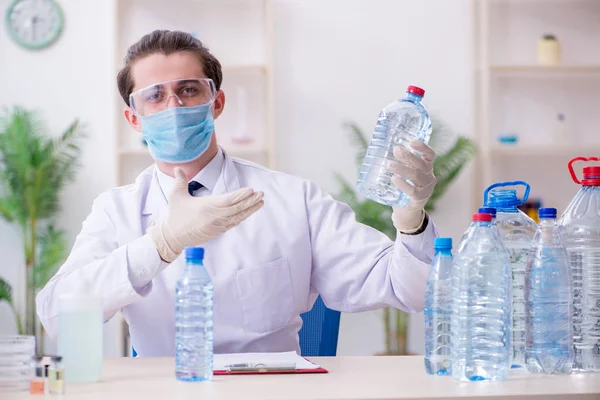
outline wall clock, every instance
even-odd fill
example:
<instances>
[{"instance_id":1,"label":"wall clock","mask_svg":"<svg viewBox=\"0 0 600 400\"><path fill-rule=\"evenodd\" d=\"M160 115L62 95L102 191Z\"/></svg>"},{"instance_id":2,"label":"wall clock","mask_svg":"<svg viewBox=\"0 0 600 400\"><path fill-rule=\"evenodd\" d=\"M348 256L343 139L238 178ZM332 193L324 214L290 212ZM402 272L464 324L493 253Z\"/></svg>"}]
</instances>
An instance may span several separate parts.
<instances>
[{"instance_id":1,"label":"wall clock","mask_svg":"<svg viewBox=\"0 0 600 400\"><path fill-rule=\"evenodd\" d=\"M29 49L42 49L48 47L57 40L61 33L63 26L63 12L59 5L53 0L13 0L6 12L5 22L10 36L20 45Z\"/></svg>"}]
</instances>

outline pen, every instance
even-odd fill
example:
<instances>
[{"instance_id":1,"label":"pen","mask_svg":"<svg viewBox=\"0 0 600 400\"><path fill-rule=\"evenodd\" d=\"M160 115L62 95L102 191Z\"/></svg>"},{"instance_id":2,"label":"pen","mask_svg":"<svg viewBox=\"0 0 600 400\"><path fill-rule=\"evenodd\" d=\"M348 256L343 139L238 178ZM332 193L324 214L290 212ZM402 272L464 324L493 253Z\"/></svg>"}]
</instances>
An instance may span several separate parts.
<instances>
[{"instance_id":1,"label":"pen","mask_svg":"<svg viewBox=\"0 0 600 400\"><path fill-rule=\"evenodd\" d=\"M235 364L226 365L225 368L229 371L233 373L256 372L296 372L296 363L239 363Z\"/></svg>"}]
</instances>

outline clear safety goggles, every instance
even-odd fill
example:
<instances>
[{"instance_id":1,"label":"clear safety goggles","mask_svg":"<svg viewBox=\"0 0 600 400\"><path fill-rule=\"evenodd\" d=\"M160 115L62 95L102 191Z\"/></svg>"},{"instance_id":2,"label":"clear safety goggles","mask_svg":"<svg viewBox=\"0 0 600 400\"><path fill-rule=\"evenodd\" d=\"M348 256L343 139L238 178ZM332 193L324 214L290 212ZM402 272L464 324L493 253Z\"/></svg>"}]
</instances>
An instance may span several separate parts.
<instances>
[{"instance_id":1,"label":"clear safety goggles","mask_svg":"<svg viewBox=\"0 0 600 400\"><path fill-rule=\"evenodd\" d=\"M211 104L215 100L216 90L214 83L210 78L187 78L162 82L143 88L131 93L129 97L130 107L136 115L143 116L148 116L166 109L171 106L178 106L193 107L201 105Z\"/></svg>"}]
</instances>

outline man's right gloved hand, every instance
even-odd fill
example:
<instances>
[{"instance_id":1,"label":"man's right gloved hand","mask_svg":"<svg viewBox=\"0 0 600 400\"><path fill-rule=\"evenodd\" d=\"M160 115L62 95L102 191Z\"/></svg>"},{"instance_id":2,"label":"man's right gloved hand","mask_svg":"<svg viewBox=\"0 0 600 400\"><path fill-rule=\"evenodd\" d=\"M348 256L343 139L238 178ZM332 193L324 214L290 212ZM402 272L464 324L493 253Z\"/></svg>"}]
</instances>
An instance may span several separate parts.
<instances>
[{"instance_id":1,"label":"man's right gloved hand","mask_svg":"<svg viewBox=\"0 0 600 400\"><path fill-rule=\"evenodd\" d=\"M200 245L214 238L219 236L240 223L257 211L264 205L263 198L263 192L255 192L250 188L240 189L234 192L216 196L194 197L188 193L188 181L183 169L176 168L174 172L175 176L175 184L173 190L168 199L168 208L166 217L161 224L149 228L147 232L154 242L162 259L167 262L173 262L183 251L185 247Z\"/></svg>"}]
</instances>

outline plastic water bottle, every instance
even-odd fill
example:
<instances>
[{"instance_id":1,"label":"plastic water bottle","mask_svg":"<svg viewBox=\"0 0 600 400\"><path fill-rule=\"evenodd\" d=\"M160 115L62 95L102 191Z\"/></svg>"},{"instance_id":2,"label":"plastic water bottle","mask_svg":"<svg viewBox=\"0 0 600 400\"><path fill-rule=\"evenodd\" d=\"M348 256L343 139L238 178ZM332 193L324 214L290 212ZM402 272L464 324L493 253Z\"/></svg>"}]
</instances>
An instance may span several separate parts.
<instances>
[{"instance_id":1,"label":"plastic water bottle","mask_svg":"<svg viewBox=\"0 0 600 400\"><path fill-rule=\"evenodd\" d=\"M409 86L405 97L394 101L386 106L380 113L359 175L357 186L358 191L366 197L370 199L385 205L403 207L408 205L410 198L395 186L392 182L393 173L388 171L387 166L390 161L399 162L393 154L393 149L397 146L401 146L414 153L408 144L411 140L416 139L428 143L430 138L432 129L429 114L421 102L425 91L417 86Z\"/></svg>"},{"instance_id":2,"label":"plastic water bottle","mask_svg":"<svg viewBox=\"0 0 600 400\"><path fill-rule=\"evenodd\" d=\"M563 238L569 256L573 285L573 328L575 353L574 370L581 371L600 371L600 166L587 166L583 168L583 180L579 181L573 169L573 162L578 161L598 161L598 158L587 158L579 157L570 161L569 168L573 180L582 186L561 217L559 224L563 231Z\"/></svg>"},{"instance_id":3,"label":"plastic water bottle","mask_svg":"<svg viewBox=\"0 0 600 400\"><path fill-rule=\"evenodd\" d=\"M510 261L508 253L499 237L491 225L492 215L478 213L473 215L474 227L456 251L452 269L452 317L451 332L452 374L454 379L463 381L506 380L510 371L511 337L510 331L511 317L511 288Z\"/></svg>"},{"instance_id":4,"label":"plastic water bottle","mask_svg":"<svg viewBox=\"0 0 600 400\"><path fill-rule=\"evenodd\" d=\"M425 366L427 374L436 375L451 375L451 353L450 342L451 338L452 288L452 253L452 238L435 238L434 243L436 254L431 265L426 289L424 310L425 324Z\"/></svg>"},{"instance_id":5,"label":"plastic water bottle","mask_svg":"<svg viewBox=\"0 0 600 400\"><path fill-rule=\"evenodd\" d=\"M496 220L497 212L496 208L492 207L481 207L478 209L478 213L482 213L491 214L492 216L492 225L493 227L496 223Z\"/></svg>"},{"instance_id":6,"label":"plastic water bottle","mask_svg":"<svg viewBox=\"0 0 600 400\"><path fill-rule=\"evenodd\" d=\"M204 249L199 247L189 247L185 249L186 265L181 277L176 286L175 338L176 360L176 378L181 381L204 381L212 379L213 373L213 285L210 278L203 265Z\"/></svg>"},{"instance_id":7,"label":"plastic water bottle","mask_svg":"<svg viewBox=\"0 0 600 400\"><path fill-rule=\"evenodd\" d=\"M495 226L500 237L510 256L512 280L512 343L513 347L512 356L512 368L518 368L525 367L525 275L527 263L531 249L531 244L537 228L537 224L517 207L527 200L530 190L530 185L522 180L512 182L502 182L491 185L484 192L484 206L496 208L497 212ZM526 190L522 199L518 199L516 190L499 188L524 185Z\"/></svg>"},{"instance_id":8,"label":"plastic water bottle","mask_svg":"<svg viewBox=\"0 0 600 400\"><path fill-rule=\"evenodd\" d=\"M90 383L100 381L102 377L103 363L103 309L100 297L94 295L90 284L86 281L82 281L78 290L72 293L60 296L58 302L58 331L57 350L64 364L64 378L67 383Z\"/></svg>"},{"instance_id":9,"label":"plastic water bottle","mask_svg":"<svg viewBox=\"0 0 600 400\"><path fill-rule=\"evenodd\" d=\"M557 212L555 208L540 208L539 213L540 223L534 238L532 249L532 256L529 261L526 276L526 350L525 355L526 367L530 372L550 374L571 373L574 358L573 339L571 276L567 255L556 221Z\"/></svg>"},{"instance_id":10,"label":"plastic water bottle","mask_svg":"<svg viewBox=\"0 0 600 400\"><path fill-rule=\"evenodd\" d=\"M478 209L478 213L489 214L493 215L492 216L492 227L496 228L495 227L496 215L496 209L491 207L481 207ZM468 228L464 231L460 241L459 242L459 247L461 242L465 240L469 233L478 223L479 222L475 221L470 224Z\"/></svg>"}]
</instances>

